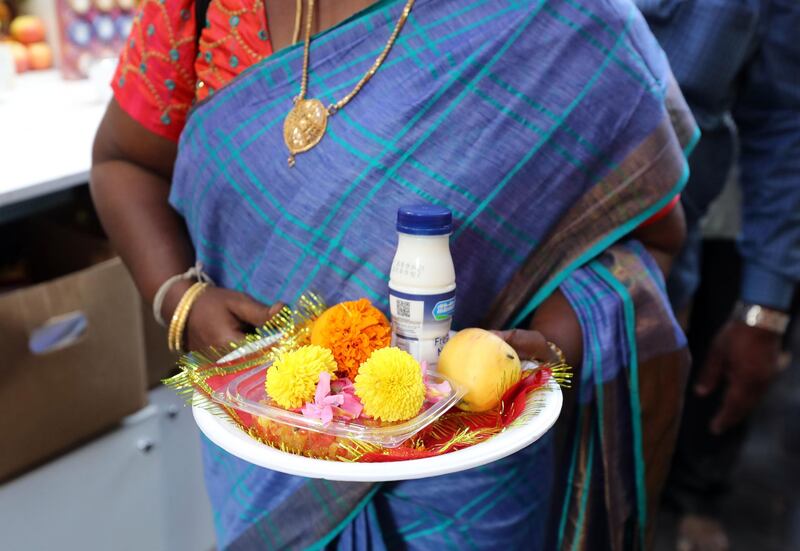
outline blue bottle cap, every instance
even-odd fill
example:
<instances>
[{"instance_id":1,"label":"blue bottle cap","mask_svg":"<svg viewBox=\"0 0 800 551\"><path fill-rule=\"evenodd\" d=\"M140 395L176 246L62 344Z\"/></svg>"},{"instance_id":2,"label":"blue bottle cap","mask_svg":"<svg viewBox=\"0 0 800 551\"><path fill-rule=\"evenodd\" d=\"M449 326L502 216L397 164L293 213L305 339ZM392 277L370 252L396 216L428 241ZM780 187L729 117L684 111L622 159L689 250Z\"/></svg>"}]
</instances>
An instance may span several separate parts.
<instances>
[{"instance_id":1,"label":"blue bottle cap","mask_svg":"<svg viewBox=\"0 0 800 551\"><path fill-rule=\"evenodd\" d=\"M405 206L398 209L397 216L397 231L402 233L414 235L447 235L451 233L453 228L452 223L452 214L449 209L431 204L418 204L420 205Z\"/></svg>"}]
</instances>

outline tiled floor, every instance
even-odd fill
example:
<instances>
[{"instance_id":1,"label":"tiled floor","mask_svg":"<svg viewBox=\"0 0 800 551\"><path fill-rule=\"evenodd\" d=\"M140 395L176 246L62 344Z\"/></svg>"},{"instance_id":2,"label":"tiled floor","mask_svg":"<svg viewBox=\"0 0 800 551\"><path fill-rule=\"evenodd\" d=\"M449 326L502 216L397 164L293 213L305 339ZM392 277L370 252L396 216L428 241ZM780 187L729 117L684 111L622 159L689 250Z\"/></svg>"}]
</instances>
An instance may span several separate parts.
<instances>
[{"instance_id":1,"label":"tiled floor","mask_svg":"<svg viewBox=\"0 0 800 551\"><path fill-rule=\"evenodd\" d=\"M724 504L722 520L727 527L733 551L800 551L800 327L796 327L793 340L794 356L793 364L774 386L755 416L753 425L737 471L735 488ZM675 515L666 512L660 515L656 551L671 551L675 549Z\"/></svg>"}]
</instances>

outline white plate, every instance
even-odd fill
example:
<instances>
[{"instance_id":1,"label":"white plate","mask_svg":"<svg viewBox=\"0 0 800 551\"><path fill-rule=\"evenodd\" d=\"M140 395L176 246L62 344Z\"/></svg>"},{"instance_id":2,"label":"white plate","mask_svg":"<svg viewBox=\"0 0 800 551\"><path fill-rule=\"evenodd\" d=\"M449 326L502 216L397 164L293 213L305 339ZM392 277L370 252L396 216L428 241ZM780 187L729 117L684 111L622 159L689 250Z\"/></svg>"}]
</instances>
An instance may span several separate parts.
<instances>
[{"instance_id":1,"label":"white plate","mask_svg":"<svg viewBox=\"0 0 800 551\"><path fill-rule=\"evenodd\" d=\"M414 479L443 475L481 466L506 457L538 440L551 428L559 416L563 400L561 390L552 379L547 386L529 395L525 410L522 415L503 432L482 443L461 450L430 458L382 463L357 463L312 459L280 451L255 440L239 429L237 425L226 416L214 414L201 408L192 408L199 429L213 442L231 454L258 466L293 475L331 480L373 482Z\"/></svg>"}]
</instances>

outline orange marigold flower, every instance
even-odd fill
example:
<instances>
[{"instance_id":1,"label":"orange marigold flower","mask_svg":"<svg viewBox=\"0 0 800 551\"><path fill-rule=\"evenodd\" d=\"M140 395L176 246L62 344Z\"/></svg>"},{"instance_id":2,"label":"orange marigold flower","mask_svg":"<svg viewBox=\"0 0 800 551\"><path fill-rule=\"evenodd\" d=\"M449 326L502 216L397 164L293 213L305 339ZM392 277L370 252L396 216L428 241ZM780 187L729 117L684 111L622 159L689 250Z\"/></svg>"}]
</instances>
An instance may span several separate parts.
<instances>
[{"instance_id":1,"label":"orange marigold flower","mask_svg":"<svg viewBox=\"0 0 800 551\"><path fill-rule=\"evenodd\" d=\"M364 297L356 301L343 302L328 309L313 323L311 334L311 343L330 349L337 363L339 374L354 379L361 364L368 359L373 351L390 345L391 335L389 322L382 312L376 308Z\"/></svg>"}]
</instances>

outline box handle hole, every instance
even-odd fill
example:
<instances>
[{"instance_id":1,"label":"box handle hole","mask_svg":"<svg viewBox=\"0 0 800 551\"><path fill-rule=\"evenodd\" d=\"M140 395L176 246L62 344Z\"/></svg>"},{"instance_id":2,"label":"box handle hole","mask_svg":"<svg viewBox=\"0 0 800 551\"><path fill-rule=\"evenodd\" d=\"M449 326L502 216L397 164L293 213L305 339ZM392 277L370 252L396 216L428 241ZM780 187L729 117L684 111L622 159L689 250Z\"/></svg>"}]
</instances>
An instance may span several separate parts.
<instances>
[{"instance_id":1,"label":"box handle hole","mask_svg":"<svg viewBox=\"0 0 800 551\"><path fill-rule=\"evenodd\" d=\"M88 321L84 312L76 311L51 318L31 333L29 340L29 348L32 353L40 355L45 354L68 347L78 342L85 333L88 327Z\"/></svg>"}]
</instances>

